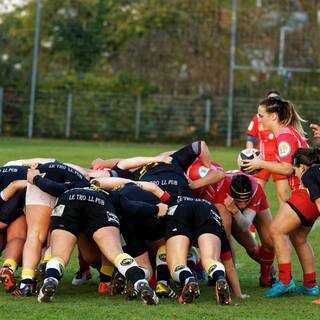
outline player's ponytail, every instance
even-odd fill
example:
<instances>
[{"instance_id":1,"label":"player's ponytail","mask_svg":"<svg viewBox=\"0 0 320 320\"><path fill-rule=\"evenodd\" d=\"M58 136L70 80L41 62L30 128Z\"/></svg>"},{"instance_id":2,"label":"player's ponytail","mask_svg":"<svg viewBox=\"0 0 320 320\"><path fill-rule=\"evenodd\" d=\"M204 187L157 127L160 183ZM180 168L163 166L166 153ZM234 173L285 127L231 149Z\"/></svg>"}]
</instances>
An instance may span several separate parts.
<instances>
[{"instance_id":1,"label":"player's ponytail","mask_svg":"<svg viewBox=\"0 0 320 320\"><path fill-rule=\"evenodd\" d=\"M306 122L298 113L295 109L294 105L289 101L282 99L279 97L271 97L261 101L259 105L265 107L267 113L277 113L278 117L280 123L285 126L292 126L302 138L306 139L306 134L303 129L302 122Z\"/></svg>"}]
</instances>

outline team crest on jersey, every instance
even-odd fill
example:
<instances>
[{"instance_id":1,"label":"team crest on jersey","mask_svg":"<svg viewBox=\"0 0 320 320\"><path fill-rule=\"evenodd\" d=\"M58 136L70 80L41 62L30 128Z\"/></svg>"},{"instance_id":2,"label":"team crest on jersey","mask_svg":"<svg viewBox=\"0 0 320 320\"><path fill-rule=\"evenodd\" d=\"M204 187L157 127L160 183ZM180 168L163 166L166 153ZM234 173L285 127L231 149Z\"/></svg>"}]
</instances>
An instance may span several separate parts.
<instances>
[{"instance_id":1,"label":"team crest on jersey","mask_svg":"<svg viewBox=\"0 0 320 320\"><path fill-rule=\"evenodd\" d=\"M285 157L289 155L291 151L291 147L289 143L285 142L280 142L278 148L278 152L280 157Z\"/></svg>"},{"instance_id":2,"label":"team crest on jersey","mask_svg":"<svg viewBox=\"0 0 320 320\"><path fill-rule=\"evenodd\" d=\"M200 167L199 168L199 175L201 178L205 177L210 169L206 167L202 166Z\"/></svg>"}]
</instances>

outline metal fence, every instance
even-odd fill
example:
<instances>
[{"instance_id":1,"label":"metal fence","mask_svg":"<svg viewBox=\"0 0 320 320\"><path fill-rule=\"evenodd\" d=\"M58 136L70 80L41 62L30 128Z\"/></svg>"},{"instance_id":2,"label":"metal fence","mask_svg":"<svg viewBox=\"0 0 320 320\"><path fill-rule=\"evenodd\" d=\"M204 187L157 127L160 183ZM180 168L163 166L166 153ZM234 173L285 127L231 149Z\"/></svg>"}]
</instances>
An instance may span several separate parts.
<instances>
[{"instance_id":1,"label":"metal fence","mask_svg":"<svg viewBox=\"0 0 320 320\"><path fill-rule=\"evenodd\" d=\"M227 97L202 98L194 96L177 97L161 95L150 95L146 97L134 96L128 94L89 92L69 93L65 91L40 91L37 95L37 102L35 108L34 133L36 137L111 140L131 140L182 142L203 138L216 144L225 144L227 140ZM29 95L28 91L3 90L2 110L0 127L3 135L27 136L28 128ZM256 111L258 99L236 98L233 119L233 144L244 144L248 125ZM296 107L309 122L319 121L319 101L295 101Z\"/></svg>"}]
</instances>

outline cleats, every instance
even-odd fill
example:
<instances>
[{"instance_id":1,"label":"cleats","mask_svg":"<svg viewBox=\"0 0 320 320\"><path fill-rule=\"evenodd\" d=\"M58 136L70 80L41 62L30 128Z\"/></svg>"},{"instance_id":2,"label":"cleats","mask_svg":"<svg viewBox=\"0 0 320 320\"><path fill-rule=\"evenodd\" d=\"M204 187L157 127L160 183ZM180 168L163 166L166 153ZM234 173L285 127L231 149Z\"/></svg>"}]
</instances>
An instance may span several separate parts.
<instances>
[{"instance_id":1,"label":"cleats","mask_svg":"<svg viewBox=\"0 0 320 320\"><path fill-rule=\"evenodd\" d=\"M13 271L12 271L7 267L5 267L1 270L0 275L0 280L2 283L2 284L7 292L11 292L15 289L16 281Z\"/></svg>"},{"instance_id":2,"label":"cleats","mask_svg":"<svg viewBox=\"0 0 320 320\"><path fill-rule=\"evenodd\" d=\"M35 277L37 285L36 288L36 293L39 293L40 288L42 287L45 276L46 268L46 263L39 263L36 268L35 271Z\"/></svg>"},{"instance_id":3,"label":"cleats","mask_svg":"<svg viewBox=\"0 0 320 320\"><path fill-rule=\"evenodd\" d=\"M280 280L273 284L272 286L269 290L265 291L262 295L264 297L277 297L281 296L285 294L290 294L295 292L296 291L296 287L294 282L292 279L288 285L283 284Z\"/></svg>"},{"instance_id":4,"label":"cleats","mask_svg":"<svg viewBox=\"0 0 320 320\"><path fill-rule=\"evenodd\" d=\"M37 300L38 300L39 303L45 303L52 302L55 293L57 289L58 284L57 280L56 280L52 278L48 278L44 283L42 287L40 288Z\"/></svg>"},{"instance_id":5,"label":"cleats","mask_svg":"<svg viewBox=\"0 0 320 320\"><path fill-rule=\"evenodd\" d=\"M72 280L72 284L75 285L82 285L88 282L92 277L92 275L89 269L85 270L83 270L79 269L75 274L74 278Z\"/></svg>"},{"instance_id":6,"label":"cleats","mask_svg":"<svg viewBox=\"0 0 320 320\"><path fill-rule=\"evenodd\" d=\"M193 303L200 295L200 289L198 283L194 280L196 279L192 279L188 281L183 288L180 296L178 300L179 303L182 304L186 304Z\"/></svg>"},{"instance_id":7,"label":"cleats","mask_svg":"<svg viewBox=\"0 0 320 320\"><path fill-rule=\"evenodd\" d=\"M173 289L172 290L170 286L160 282L158 282L156 286L155 292L159 298L169 298L174 299L178 297L174 290Z\"/></svg>"},{"instance_id":8,"label":"cleats","mask_svg":"<svg viewBox=\"0 0 320 320\"><path fill-rule=\"evenodd\" d=\"M98 287L98 293L102 294L106 294L110 293L111 294L112 292L112 288L113 290L111 282L104 282L100 281Z\"/></svg>"},{"instance_id":9,"label":"cleats","mask_svg":"<svg viewBox=\"0 0 320 320\"><path fill-rule=\"evenodd\" d=\"M117 270L115 270L112 276L111 281L112 288L111 293L111 295L124 294L126 283L125 277Z\"/></svg>"},{"instance_id":10,"label":"cleats","mask_svg":"<svg viewBox=\"0 0 320 320\"><path fill-rule=\"evenodd\" d=\"M293 293L299 295L303 295L318 296L319 294L319 287L317 286L311 287L313 288L308 288L303 285L302 286L296 289Z\"/></svg>"},{"instance_id":11,"label":"cleats","mask_svg":"<svg viewBox=\"0 0 320 320\"><path fill-rule=\"evenodd\" d=\"M221 279L216 282L216 303L222 305L231 305L232 302L230 292L229 286L226 280L225 279Z\"/></svg>"},{"instance_id":12,"label":"cleats","mask_svg":"<svg viewBox=\"0 0 320 320\"><path fill-rule=\"evenodd\" d=\"M12 296L21 297L29 297L35 294L36 288L36 283L34 282L31 284L21 284L20 287L16 287L11 293Z\"/></svg>"},{"instance_id":13,"label":"cleats","mask_svg":"<svg viewBox=\"0 0 320 320\"><path fill-rule=\"evenodd\" d=\"M138 285L138 291L144 304L152 305L156 305L159 303L159 299L155 292L154 291L147 282L142 282L142 283Z\"/></svg>"},{"instance_id":14,"label":"cleats","mask_svg":"<svg viewBox=\"0 0 320 320\"><path fill-rule=\"evenodd\" d=\"M138 295L138 291L134 288L134 285L130 280L126 282L123 290L122 293L126 298L128 300L132 300L137 299Z\"/></svg>"}]
</instances>

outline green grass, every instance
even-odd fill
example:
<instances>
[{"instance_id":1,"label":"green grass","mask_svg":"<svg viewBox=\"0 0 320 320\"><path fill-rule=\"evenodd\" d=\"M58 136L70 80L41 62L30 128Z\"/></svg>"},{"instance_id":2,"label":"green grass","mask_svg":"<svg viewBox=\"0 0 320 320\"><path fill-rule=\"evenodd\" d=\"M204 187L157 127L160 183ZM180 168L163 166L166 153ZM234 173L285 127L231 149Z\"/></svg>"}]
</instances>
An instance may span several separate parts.
<instances>
[{"instance_id":1,"label":"green grass","mask_svg":"<svg viewBox=\"0 0 320 320\"><path fill-rule=\"evenodd\" d=\"M234 300L234 305L230 307L215 306L212 289L203 284L201 288L201 297L195 304L181 306L175 301L162 300L159 306L144 306L138 301L124 301L122 297L100 296L96 291L98 280L97 272L89 283L83 286L75 287L70 284L74 272L77 268L77 263L74 257L71 262L59 287L54 303L50 304L40 305L35 298L14 298L0 291L0 318L9 320L18 319L35 319L42 320L57 319L61 320L68 319L160 319L274 319L315 319L319 313L319 307L310 304L311 297L284 297L276 299L264 299L260 297L263 289L258 288L258 274L259 266L248 257L242 248L237 248L237 264L243 292L251 295L250 299L243 301ZM54 157L66 162L72 162L84 166L89 166L92 160L98 157L106 158L119 157L127 157L139 155L152 155L163 151L177 149L178 145L149 144L86 142L78 141L34 140L3 138L0 141L0 163L15 159L34 157ZM214 160L223 165L225 169L234 169L236 165L236 159L239 149L231 148L211 147L211 153ZM302 274L300 266L294 254L293 261L293 274L297 284L301 283ZM269 202L274 214L277 206L272 182L267 189ZM319 256L320 250L318 246L319 228L311 234L310 239L315 251L315 256Z\"/></svg>"}]
</instances>

